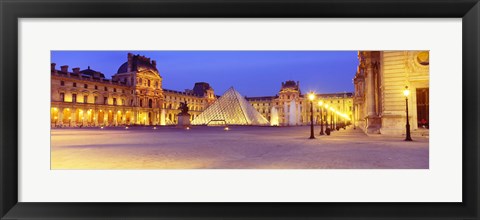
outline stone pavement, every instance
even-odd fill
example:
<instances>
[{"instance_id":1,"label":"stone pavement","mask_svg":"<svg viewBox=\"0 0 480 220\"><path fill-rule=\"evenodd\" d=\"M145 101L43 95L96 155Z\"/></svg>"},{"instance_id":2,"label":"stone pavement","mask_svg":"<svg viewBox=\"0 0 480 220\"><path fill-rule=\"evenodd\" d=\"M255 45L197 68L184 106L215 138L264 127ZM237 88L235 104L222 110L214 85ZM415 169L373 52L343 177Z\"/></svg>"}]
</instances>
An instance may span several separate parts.
<instances>
[{"instance_id":1,"label":"stone pavement","mask_svg":"<svg viewBox=\"0 0 480 220\"><path fill-rule=\"evenodd\" d=\"M291 127L253 127L231 126L227 132L221 127L193 127L189 130L171 127L159 127L155 130L150 127L112 128L52 129L51 161L52 169L429 169L429 137L416 137L413 142L405 142L402 137L368 136L359 130L350 128L333 132L331 136L318 136L319 127L315 128L317 139L309 140L309 126Z\"/></svg>"}]
</instances>

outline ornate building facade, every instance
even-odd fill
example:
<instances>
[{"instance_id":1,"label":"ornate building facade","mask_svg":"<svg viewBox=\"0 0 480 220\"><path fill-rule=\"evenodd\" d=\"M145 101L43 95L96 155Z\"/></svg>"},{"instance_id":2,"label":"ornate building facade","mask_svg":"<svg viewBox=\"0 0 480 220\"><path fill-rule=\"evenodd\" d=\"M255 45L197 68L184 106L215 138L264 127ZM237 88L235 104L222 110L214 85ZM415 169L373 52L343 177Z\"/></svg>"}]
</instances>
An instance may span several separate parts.
<instances>
[{"instance_id":1,"label":"ornate building facade","mask_svg":"<svg viewBox=\"0 0 480 220\"><path fill-rule=\"evenodd\" d=\"M121 65L111 79L106 78L104 74L88 67L87 69L73 68L71 72L66 65L57 70L55 62L51 64L51 127L125 126L132 125L177 125L177 116L181 102L187 102L192 120L217 100L218 96L214 94L214 90L207 82L197 82L192 89L187 89L183 91L164 89L162 85L163 79L156 66L156 61L146 57L129 53L126 62ZM275 96L255 97L246 97L247 101L264 117L270 122L272 118L272 110L278 120L278 125L305 125L309 123L310 111L310 102L305 95L301 93L299 82L287 81L282 83L279 93ZM344 119L329 113L324 107L317 106L319 100L350 118L353 116L353 93L315 94L314 111L315 124L319 124L322 111L324 120L339 122Z\"/></svg>"},{"instance_id":2,"label":"ornate building facade","mask_svg":"<svg viewBox=\"0 0 480 220\"><path fill-rule=\"evenodd\" d=\"M403 92L407 85L410 92L408 99L409 117L409 121L413 130L428 128L429 116L429 51L359 51L358 55L359 63L354 79L355 94L354 97L354 118L355 124L367 133L380 134L389 134L396 135L405 134L406 114L406 100Z\"/></svg>"},{"instance_id":3,"label":"ornate building facade","mask_svg":"<svg viewBox=\"0 0 480 220\"><path fill-rule=\"evenodd\" d=\"M282 82L279 92L276 96L252 97L247 97L247 99L257 111L261 113L267 120L271 121L273 116L272 112L278 114L278 122L280 126L293 125L306 125L310 123L310 107L311 103L308 99L306 95L302 94L299 82L291 81ZM353 116L353 93L349 92L342 92L344 93L316 94L313 107L315 124L320 124L321 113L323 113L324 120L332 121L332 116L334 122L341 122L346 119L334 114L329 114L330 108L332 108L341 113L346 115L350 120ZM318 104L319 100L323 102L324 106L319 106ZM329 109L325 109L325 104L329 106Z\"/></svg>"},{"instance_id":4,"label":"ornate building facade","mask_svg":"<svg viewBox=\"0 0 480 220\"><path fill-rule=\"evenodd\" d=\"M67 65L57 69L55 63L51 63L51 123L53 127L104 126L143 125L162 125L175 124L177 119L176 115L181 111L177 109L181 102L187 101L192 119L205 109L216 100L213 89L208 83L202 82L196 83L192 90L178 91L163 89L162 84L163 79L156 68L156 61L142 56L129 53L127 57L127 62L121 65L116 74L110 79L105 78L105 75L88 67L87 69L74 68L70 72Z\"/></svg>"}]
</instances>

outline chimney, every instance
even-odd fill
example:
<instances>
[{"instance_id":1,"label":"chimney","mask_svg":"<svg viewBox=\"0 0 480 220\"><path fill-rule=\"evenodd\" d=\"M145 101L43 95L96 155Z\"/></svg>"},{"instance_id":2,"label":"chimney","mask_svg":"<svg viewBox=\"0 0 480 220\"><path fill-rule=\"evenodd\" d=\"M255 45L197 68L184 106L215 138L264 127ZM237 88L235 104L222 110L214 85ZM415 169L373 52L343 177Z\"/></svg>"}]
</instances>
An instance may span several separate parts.
<instances>
[{"instance_id":1,"label":"chimney","mask_svg":"<svg viewBox=\"0 0 480 220\"><path fill-rule=\"evenodd\" d=\"M53 73L57 73L56 68L55 70L56 64L57 63L51 63L51 72Z\"/></svg>"},{"instance_id":2,"label":"chimney","mask_svg":"<svg viewBox=\"0 0 480 220\"><path fill-rule=\"evenodd\" d=\"M80 73L80 68L76 67L77 68L72 68L73 72L73 73L78 74Z\"/></svg>"},{"instance_id":3,"label":"chimney","mask_svg":"<svg viewBox=\"0 0 480 220\"><path fill-rule=\"evenodd\" d=\"M65 65L61 66L61 71L64 72L68 72L68 65Z\"/></svg>"},{"instance_id":4,"label":"chimney","mask_svg":"<svg viewBox=\"0 0 480 220\"><path fill-rule=\"evenodd\" d=\"M132 71L133 55L132 53L128 53L127 60L128 63L127 66L128 64L127 68L127 72L131 72Z\"/></svg>"}]
</instances>

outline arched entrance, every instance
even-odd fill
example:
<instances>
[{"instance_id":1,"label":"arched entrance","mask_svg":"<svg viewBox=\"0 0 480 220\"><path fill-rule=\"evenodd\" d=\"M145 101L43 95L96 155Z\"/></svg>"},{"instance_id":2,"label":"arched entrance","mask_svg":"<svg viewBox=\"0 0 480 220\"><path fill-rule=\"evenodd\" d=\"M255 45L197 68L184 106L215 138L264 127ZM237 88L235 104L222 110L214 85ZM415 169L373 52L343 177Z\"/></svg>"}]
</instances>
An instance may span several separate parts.
<instances>
[{"instance_id":1,"label":"arched entrance","mask_svg":"<svg viewBox=\"0 0 480 220\"><path fill-rule=\"evenodd\" d=\"M83 118L84 114L83 110L79 109L78 108L75 112L75 125L78 126L83 126Z\"/></svg>"},{"instance_id":2,"label":"arched entrance","mask_svg":"<svg viewBox=\"0 0 480 220\"><path fill-rule=\"evenodd\" d=\"M113 114L111 110L108 111L107 119L108 125L112 125L113 123Z\"/></svg>"},{"instance_id":3,"label":"arched entrance","mask_svg":"<svg viewBox=\"0 0 480 220\"><path fill-rule=\"evenodd\" d=\"M100 110L98 114L98 121L97 121L99 125L104 125L104 115L105 117L104 112L103 110Z\"/></svg>"},{"instance_id":4,"label":"arched entrance","mask_svg":"<svg viewBox=\"0 0 480 220\"><path fill-rule=\"evenodd\" d=\"M122 125L123 123L122 117L122 113L121 111L117 111L116 117L116 121L117 125Z\"/></svg>"},{"instance_id":5,"label":"arched entrance","mask_svg":"<svg viewBox=\"0 0 480 220\"><path fill-rule=\"evenodd\" d=\"M126 111L125 117L126 121L126 124L131 124L131 112L130 111Z\"/></svg>"},{"instance_id":6,"label":"arched entrance","mask_svg":"<svg viewBox=\"0 0 480 220\"><path fill-rule=\"evenodd\" d=\"M94 123L93 118L93 114L92 109L90 109L87 111L86 120L87 126L93 126Z\"/></svg>"},{"instance_id":7,"label":"arched entrance","mask_svg":"<svg viewBox=\"0 0 480 220\"><path fill-rule=\"evenodd\" d=\"M51 121L52 127L56 126L58 123L58 108L54 108L56 107L52 108L51 109Z\"/></svg>"},{"instance_id":8,"label":"arched entrance","mask_svg":"<svg viewBox=\"0 0 480 220\"><path fill-rule=\"evenodd\" d=\"M62 123L65 125L71 126L71 110L69 108L65 108L63 111L63 118Z\"/></svg>"}]
</instances>

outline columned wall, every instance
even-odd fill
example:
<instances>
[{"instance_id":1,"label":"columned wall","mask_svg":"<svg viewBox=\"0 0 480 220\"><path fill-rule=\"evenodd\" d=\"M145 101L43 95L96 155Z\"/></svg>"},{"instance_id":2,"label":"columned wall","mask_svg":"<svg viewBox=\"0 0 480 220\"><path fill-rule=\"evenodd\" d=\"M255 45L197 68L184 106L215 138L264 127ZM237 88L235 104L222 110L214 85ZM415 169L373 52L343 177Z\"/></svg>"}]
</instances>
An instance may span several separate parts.
<instances>
[{"instance_id":1,"label":"columned wall","mask_svg":"<svg viewBox=\"0 0 480 220\"><path fill-rule=\"evenodd\" d=\"M428 51L359 51L359 59L360 63L354 80L355 88L354 102L355 108L355 120L356 125L367 133L376 133L394 135L405 135L406 113L406 104L409 108L409 122L413 131L418 129L417 122L421 120L417 115L417 89L428 90L429 86L429 70ZM403 92L407 85L410 92L407 103Z\"/></svg>"}]
</instances>

